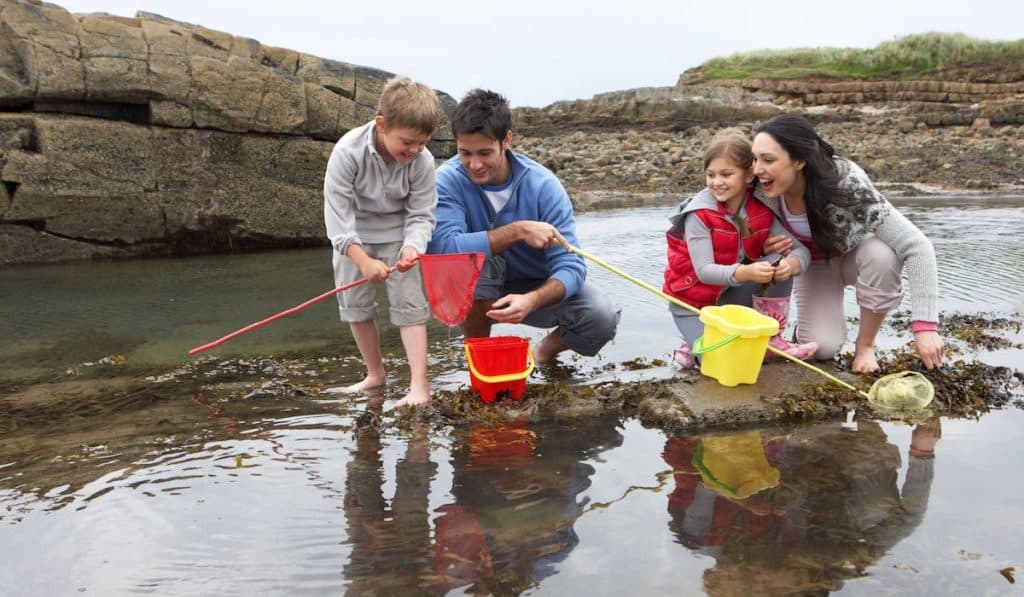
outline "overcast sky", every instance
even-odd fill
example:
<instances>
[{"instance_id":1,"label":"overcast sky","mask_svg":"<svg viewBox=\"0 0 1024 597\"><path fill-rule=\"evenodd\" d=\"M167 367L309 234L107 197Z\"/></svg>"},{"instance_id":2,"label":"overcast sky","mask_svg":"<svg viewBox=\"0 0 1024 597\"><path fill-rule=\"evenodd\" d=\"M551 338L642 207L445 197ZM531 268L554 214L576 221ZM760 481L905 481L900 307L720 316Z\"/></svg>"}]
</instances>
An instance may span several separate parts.
<instances>
[{"instance_id":1,"label":"overcast sky","mask_svg":"<svg viewBox=\"0 0 1024 597\"><path fill-rule=\"evenodd\" d=\"M711 58L749 50L824 46L868 48L900 36L931 31L956 32L987 40L1015 40L1024 36L1024 3L1019 0L860 0L853 2L786 0L695 2L684 0L514 0L510 1L424 0L291 0L67 0L55 2L74 13L104 12L128 17L142 10L255 39L266 45L285 47L324 57L407 75L459 98L472 87L487 87L505 94L515 106L543 106L558 100L588 98L598 93L636 87L673 85L682 72Z\"/></svg>"}]
</instances>

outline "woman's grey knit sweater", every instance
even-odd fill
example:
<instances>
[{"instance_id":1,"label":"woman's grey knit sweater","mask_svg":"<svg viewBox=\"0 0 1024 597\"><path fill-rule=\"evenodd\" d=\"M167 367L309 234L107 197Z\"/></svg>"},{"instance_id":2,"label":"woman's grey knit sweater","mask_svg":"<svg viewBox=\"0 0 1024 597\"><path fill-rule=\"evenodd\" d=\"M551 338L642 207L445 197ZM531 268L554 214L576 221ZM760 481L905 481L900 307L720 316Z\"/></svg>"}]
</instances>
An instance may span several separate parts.
<instances>
[{"instance_id":1,"label":"woman's grey knit sweater","mask_svg":"<svg viewBox=\"0 0 1024 597\"><path fill-rule=\"evenodd\" d=\"M929 239L875 188L866 174L857 164L845 158L835 157L835 161L840 179L840 185L855 202L851 207L829 204L826 209L829 216L839 233L837 248L844 254L855 249L868 235L874 235L888 245L904 263L904 273L908 281L912 302L912 321L938 322L937 291L937 266L933 247ZM781 218L780 198L764 198L759 187L755 194Z\"/></svg>"}]
</instances>

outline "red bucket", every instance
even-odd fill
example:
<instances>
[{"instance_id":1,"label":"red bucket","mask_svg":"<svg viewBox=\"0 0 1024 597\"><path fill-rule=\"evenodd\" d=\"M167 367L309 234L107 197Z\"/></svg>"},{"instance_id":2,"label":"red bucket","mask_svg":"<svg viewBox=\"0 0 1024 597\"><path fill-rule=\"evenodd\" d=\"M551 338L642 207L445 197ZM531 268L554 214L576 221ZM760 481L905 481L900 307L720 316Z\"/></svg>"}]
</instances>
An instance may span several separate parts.
<instances>
[{"instance_id":1,"label":"red bucket","mask_svg":"<svg viewBox=\"0 0 1024 597\"><path fill-rule=\"evenodd\" d=\"M525 393L526 379L534 369L534 363L528 340L517 336L496 336L492 337L466 339L464 343L471 379L471 388L480 394L482 401L486 403L493 402L499 393L508 392L513 400L519 400Z\"/></svg>"}]
</instances>

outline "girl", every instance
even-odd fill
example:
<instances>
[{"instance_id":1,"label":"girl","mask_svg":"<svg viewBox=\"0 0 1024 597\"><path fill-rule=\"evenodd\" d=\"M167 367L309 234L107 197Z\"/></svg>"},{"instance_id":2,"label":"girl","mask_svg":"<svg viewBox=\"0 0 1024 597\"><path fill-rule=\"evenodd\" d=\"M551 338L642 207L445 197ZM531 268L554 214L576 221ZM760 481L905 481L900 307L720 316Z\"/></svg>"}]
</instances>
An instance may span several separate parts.
<instances>
[{"instance_id":1,"label":"girl","mask_svg":"<svg viewBox=\"0 0 1024 597\"><path fill-rule=\"evenodd\" d=\"M852 161L836 156L832 146L821 138L806 119L794 114L780 114L757 126L753 146L757 175L765 204L781 215L793 235L812 249L813 261L795 286L798 315L797 336L802 340L814 337L820 345L815 358L830 359L847 340L843 300L845 286L855 285L860 321L851 371L872 372L879 368L874 351L875 339L885 315L902 301L901 276L905 266L913 299L912 326L915 347L924 365L930 369L941 364L943 343L937 331L937 270L933 246L927 238L876 190L862 169ZM785 253L793 240L772 234L764 250Z\"/></svg>"},{"instance_id":2,"label":"girl","mask_svg":"<svg viewBox=\"0 0 1024 597\"><path fill-rule=\"evenodd\" d=\"M762 249L769 236L789 237L788 233L772 212L751 194L754 158L749 141L737 130L727 129L715 137L703 158L707 187L697 195L681 202L678 213L670 218L672 226L667 233L668 263L665 271L663 291L696 308L719 304L739 304L749 306L780 321L780 333L770 340L770 346L801 359L809 358L818 348L816 343L791 344L780 337L787 320L792 282L791 277L805 270L810 260L810 253L802 244L794 241L788 256L764 255ZM672 304L669 309L684 341L673 353L673 364L680 369L691 368L696 364L691 348L693 341L703 334L703 325L697 314ZM765 296L754 296L757 291L766 288Z\"/></svg>"}]
</instances>

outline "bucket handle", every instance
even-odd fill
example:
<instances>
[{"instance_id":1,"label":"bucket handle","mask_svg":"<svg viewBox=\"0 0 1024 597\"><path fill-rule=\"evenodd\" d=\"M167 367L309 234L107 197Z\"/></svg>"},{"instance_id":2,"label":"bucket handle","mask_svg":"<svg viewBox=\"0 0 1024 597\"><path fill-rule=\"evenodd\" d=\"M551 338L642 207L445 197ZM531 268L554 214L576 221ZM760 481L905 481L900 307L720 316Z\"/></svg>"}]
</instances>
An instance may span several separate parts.
<instances>
[{"instance_id":1,"label":"bucket handle","mask_svg":"<svg viewBox=\"0 0 1024 597\"><path fill-rule=\"evenodd\" d=\"M531 347L527 346L527 367L523 372L502 374L491 376L480 373L476 368L474 364L469 345L467 343L465 350L468 365L473 375L482 382L492 384L523 380L531 374L535 367L535 363Z\"/></svg>"},{"instance_id":2,"label":"bucket handle","mask_svg":"<svg viewBox=\"0 0 1024 597\"><path fill-rule=\"evenodd\" d=\"M726 337L713 345L706 347L703 345L704 337L702 336L695 340L692 351L696 355L703 354L718 349L739 338L739 334L733 334Z\"/></svg>"}]
</instances>

